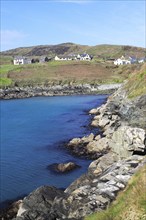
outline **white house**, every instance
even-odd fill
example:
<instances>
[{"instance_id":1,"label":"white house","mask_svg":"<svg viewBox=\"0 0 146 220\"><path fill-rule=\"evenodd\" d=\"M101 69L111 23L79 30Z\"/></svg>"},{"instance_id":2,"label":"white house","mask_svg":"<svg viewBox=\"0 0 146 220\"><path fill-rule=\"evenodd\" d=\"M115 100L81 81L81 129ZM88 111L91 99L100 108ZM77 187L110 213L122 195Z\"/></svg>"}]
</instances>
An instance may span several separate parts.
<instances>
[{"instance_id":1,"label":"white house","mask_svg":"<svg viewBox=\"0 0 146 220\"><path fill-rule=\"evenodd\" d=\"M77 60L80 60L81 59L81 55L79 54L76 56Z\"/></svg>"},{"instance_id":2,"label":"white house","mask_svg":"<svg viewBox=\"0 0 146 220\"><path fill-rule=\"evenodd\" d=\"M16 56L18 57L14 57L13 63L15 64L13 65L20 65L27 64L31 64L31 59L24 57L20 56Z\"/></svg>"},{"instance_id":3,"label":"white house","mask_svg":"<svg viewBox=\"0 0 146 220\"><path fill-rule=\"evenodd\" d=\"M91 60L92 58L90 55L85 53L86 54L83 54L79 55L81 54L76 55L64 56L55 56L55 58L53 58L57 61L62 60Z\"/></svg>"},{"instance_id":4,"label":"white house","mask_svg":"<svg viewBox=\"0 0 146 220\"><path fill-rule=\"evenodd\" d=\"M55 58L53 58L57 61L60 61L65 60L63 61L71 60L71 58L70 58L66 56L67 57L63 56L55 56Z\"/></svg>"},{"instance_id":5,"label":"white house","mask_svg":"<svg viewBox=\"0 0 146 220\"><path fill-rule=\"evenodd\" d=\"M61 60L58 56L54 56L56 57L54 58L56 61Z\"/></svg>"},{"instance_id":6,"label":"white house","mask_svg":"<svg viewBox=\"0 0 146 220\"><path fill-rule=\"evenodd\" d=\"M146 58L142 58L138 60L138 63L144 63L146 60Z\"/></svg>"},{"instance_id":7,"label":"white house","mask_svg":"<svg viewBox=\"0 0 146 220\"><path fill-rule=\"evenodd\" d=\"M119 57L116 61L115 59L114 64L117 65L122 65L134 63L131 61L133 61L131 57L125 58L123 55L120 59Z\"/></svg>"},{"instance_id":8,"label":"white house","mask_svg":"<svg viewBox=\"0 0 146 220\"><path fill-rule=\"evenodd\" d=\"M113 64L118 65L123 65L123 60L122 60L119 58L113 62L115 63Z\"/></svg>"},{"instance_id":9,"label":"white house","mask_svg":"<svg viewBox=\"0 0 146 220\"><path fill-rule=\"evenodd\" d=\"M81 56L80 60L86 60L90 61L91 60L91 56L89 54L83 53L85 54L81 54Z\"/></svg>"}]
</instances>

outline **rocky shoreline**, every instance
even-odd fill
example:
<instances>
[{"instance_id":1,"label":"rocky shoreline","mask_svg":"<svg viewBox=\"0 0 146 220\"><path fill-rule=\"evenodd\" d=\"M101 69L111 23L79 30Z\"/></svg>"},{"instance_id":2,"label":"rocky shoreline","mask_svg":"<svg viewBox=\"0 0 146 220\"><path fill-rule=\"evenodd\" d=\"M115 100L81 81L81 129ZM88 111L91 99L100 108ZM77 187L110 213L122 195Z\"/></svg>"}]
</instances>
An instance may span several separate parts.
<instances>
[{"instance_id":1,"label":"rocky shoreline","mask_svg":"<svg viewBox=\"0 0 146 220\"><path fill-rule=\"evenodd\" d=\"M80 156L88 156L95 160L89 165L88 172L76 180L64 191L48 186L43 186L35 190L21 201L19 201L19 206L18 211L13 219L18 220L48 220L75 219L79 220L92 213L100 211L106 208L116 197L117 193L125 188L129 180L134 173L138 171L138 169L146 163L145 154L146 156L146 95L130 100L127 97L126 91L121 86L114 94L110 96L105 104L98 108L93 109L88 113L94 115L94 118L91 124L94 127L100 127L103 131L103 136L91 134L85 137L72 139L67 145L69 150ZM4 218L8 220L13 218Z\"/></svg>"},{"instance_id":2,"label":"rocky shoreline","mask_svg":"<svg viewBox=\"0 0 146 220\"><path fill-rule=\"evenodd\" d=\"M98 86L87 84L83 84L73 85L65 84L63 85L57 85L51 86L53 85L45 86L35 86L17 87L17 86L10 88L0 89L0 99L15 99L32 97L41 96L54 96L71 95L90 94L108 94L112 93L122 85L120 84L112 84L96 85Z\"/></svg>"}]
</instances>

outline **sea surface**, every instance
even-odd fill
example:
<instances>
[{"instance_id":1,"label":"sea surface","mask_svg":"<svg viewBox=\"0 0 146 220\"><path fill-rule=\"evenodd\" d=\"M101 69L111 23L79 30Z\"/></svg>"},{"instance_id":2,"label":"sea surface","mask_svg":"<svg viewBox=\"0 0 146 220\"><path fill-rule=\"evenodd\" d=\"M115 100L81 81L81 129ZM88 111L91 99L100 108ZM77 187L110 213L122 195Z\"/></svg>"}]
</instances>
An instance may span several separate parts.
<instances>
[{"instance_id":1,"label":"sea surface","mask_svg":"<svg viewBox=\"0 0 146 220\"><path fill-rule=\"evenodd\" d=\"M0 200L1 204L6 204L8 200L14 200L25 195L26 195L38 187L45 185L52 185L61 188L66 188L72 182L82 174L86 172L91 161L86 159L82 159L74 156L64 147L63 143L75 137L81 137L90 133L89 125L92 117L88 113L89 110L100 105L106 101L107 95L84 95L82 96L69 96L47 97L37 97L25 99L5 100L0 101L1 121L1 136L0 140L1 144L0 153L0 165L1 169L0 178ZM69 173L63 174L57 174L48 169L47 166L56 163L73 161L82 167ZM98 132L97 129L93 132Z\"/></svg>"}]
</instances>

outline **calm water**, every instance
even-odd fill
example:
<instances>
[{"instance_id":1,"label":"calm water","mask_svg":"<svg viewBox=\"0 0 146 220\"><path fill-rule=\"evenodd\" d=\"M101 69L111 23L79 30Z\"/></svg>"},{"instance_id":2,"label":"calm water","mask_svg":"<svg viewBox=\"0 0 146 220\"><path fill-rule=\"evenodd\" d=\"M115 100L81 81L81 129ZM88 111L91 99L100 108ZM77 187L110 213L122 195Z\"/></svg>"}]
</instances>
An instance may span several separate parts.
<instances>
[{"instance_id":1,"label":"calm water","mask_svg":"<svg viewBox=\"0 0 146 220\"><path fill-rule=\"evenodd\" d=\"M0 163L1 167L1 199L1 203L29 193L33 190L42 185L53 185L60 188L65 188L75 179L87 170L90 161L72 156L66 149L62 147L61 142L66 141L74 137L79 137L91 133L87 127L91 119L87 112L90 109L96 106L100 106L105 101L107 96L103 95L99 95L97 96L75 96L53 97L39 97L26 99L1 101L1 159ZM47 169L47 166L53 163L66 162L68 161L73 161L80 165L81 168L66 174L61 174L61 175L53 173Z\"/></svg>"}]
</instances>

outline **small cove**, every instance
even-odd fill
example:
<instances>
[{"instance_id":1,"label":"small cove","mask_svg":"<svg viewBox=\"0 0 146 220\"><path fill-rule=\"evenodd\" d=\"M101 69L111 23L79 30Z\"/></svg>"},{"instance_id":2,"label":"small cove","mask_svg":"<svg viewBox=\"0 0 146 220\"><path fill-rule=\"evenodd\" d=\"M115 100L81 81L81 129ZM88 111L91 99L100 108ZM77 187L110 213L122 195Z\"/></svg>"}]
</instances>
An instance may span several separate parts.
<instances>
[{"instance_id":1,"label":"small cove","mask_svg":"<svg viewBox=\"0 0 146 220\"><path fill-rule=\"evenodd\" d=\"M80 137L87 135L91 132L88 128L91 119L87 112L92 108L99 106L106 101L107 95L79 95L77 96L68 96L46 97L38 97L26 99L10 100L1 101L1 197L0 199L2 203L8 200L11 200L29 193L38 187L44 185L52 185L61 188L65 188L72 182L86 171L91 161L75 157L72 155L64 148L62 143L67 141L75 137ZM67 174L57 174L52 172L47 169L47 166L56 163L68 162L69 161L73 161L82 167Z\"/></svg>"}]
</instances>

